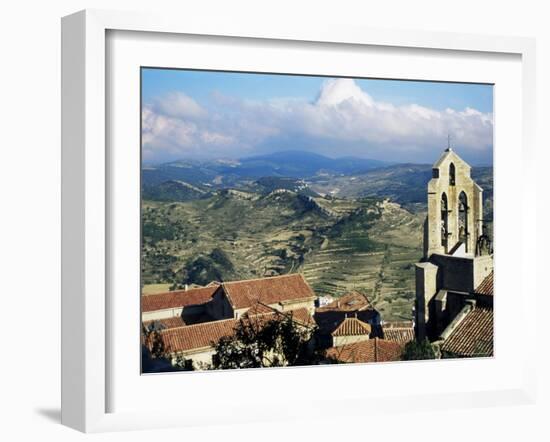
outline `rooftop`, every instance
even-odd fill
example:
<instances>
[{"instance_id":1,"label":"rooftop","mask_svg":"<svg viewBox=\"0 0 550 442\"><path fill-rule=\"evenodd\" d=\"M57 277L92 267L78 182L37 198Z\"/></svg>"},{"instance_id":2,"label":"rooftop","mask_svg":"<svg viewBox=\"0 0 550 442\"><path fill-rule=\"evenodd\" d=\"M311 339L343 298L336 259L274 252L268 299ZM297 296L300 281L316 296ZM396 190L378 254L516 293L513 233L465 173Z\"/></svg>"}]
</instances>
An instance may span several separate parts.
<instances>
[{"instance_id":1,"label":"rooftop","mask_svg":"<svg viewBox=\"0 0 550 442\"><path fill-rule=\"evenodd\" d=\"M351 318L347 317L332 333L333 336L349 336L370 335L371 331L371 325L360 320L355 317Z\"/></svg>"},{"instance_id":2,"label":"rooftop","mask_svg":"<svg viewBox=\"0 0 550 442\"><path fill-rule=\"evenodd\" d=\"M373 308L367 296L355 291L354 291L340 297L329 304L325 306L319 308L315 311L322 313L322 312L333 311L349 312L360 311Z\"/></svg>"},{"instance_id":3,"label":"rooftop","mask_svg":"<svg viewBox=\"0 0 550 442\"><path fill-rule=\"evenodd\" d=\"M274 312L273 308L259 302L255 304L246 311L245 315L249 316L256 315L269 314Z\"/></svg>"},{"instance_id":4,"label":"rooftop","mask_svg":"<svg viewBox=\"0 0 550 442\"><path fill-rule=\"evenodd\" d=\"M449 148L444 150L444 151L438 160L433 164L433 168L438 168L442 166L447 162L460 163L464 165L470 170L469 164L465 162L462 158L460 158L457 154L452 148Z\"/></svg>"},{"instance_id":5,"label":"rooftop","mask_svg":"<svg viewBox=\"0 0 550 442\"><path fill-rule=\"evenodd\" d=\"M226 294L234 309L249 308L259 302L266 305L281 303L303 299L315 299L314 293L301 274L290 274L265 278L221 283Z\"/></svg>"},{"instance_id":6,"label":"rooftop","mask_svg":"<svg viewBox=\"0 0 550 442\"><path fill-rule=\"evenodd\" d=\"M382 328L384 339L400 343L405 344L415 339L414 323L411 321L404 321L400 322L387 322L382 325Z\"/></svg>"},{"instance_id":7,"label":"rooftop","mask_svg":"<svg viewBox=\"0 0 550 442\"><path fill-rule=\"evenodd\" d=\"M144 327L149 328L153 324L158 324L162 328L166 329L167 328L173 328L180 327L186 325L181 316L176 317L164 318L163 319L146 321L142 322Z\"/></svg>"},{"instance_id":8,"label":"rooftop","mask_svg":"<svg viewBox=\"0 0 550 442\"><path fill-rule=\"evenodd\" d=\"M326 350L327 357L343 363L359 363L400 361L403 350L403 346L397 342L376 338L368 340L346 345L339 347L332 347Z\"/></svg>"},{"instance_id":9,"label":"rooftop","mask_svg":"<svg viewBox=\"0 0 550 442\"><path fill-rule=\"evenodd\" d=\"M240 320L231 318L232 319L214 321L165 329L160 332L160 336L164 346L164 351L168 353L181 352L204 349L212 347L222 338L226 336L232 336L236 327ZM258 319L259 321L266 322L276 318L279 315L284 316L289 315L296 323L307 326L315 324L307 309L301 308L289 312L281 313L273 310L260 314L248 315L242 320Z\"/></svg>"},{"instance_id":10,"label":"rooftop","mask_svg":"<svg viewBox=\"0 0 550 442\"><path fill-rule=\"evenodd\" d=\"M483 295L493 296L494 294L494 271L490 271L492 272L487 276L484 279L475 290L475 293Z\"/></svg>"},{"instance_id":11,"label":"rooftop","mask_svg":"<svg viewBox=\"0 0 550 442\"><path fill-rule=\"evenodd\" d=\"M271 319L276 316L292 318L298 324L306 326L315 326L315 321L313 317L310 313L307 308L299 308L285 312L281 312L268 306L259 303L247 310L243 317L248 318L264 318Z\"/></svg>"},{"instance_id":12,"label":"rooftop","mask_svg":"<svg viewBox=\"0 0 550 442\"><path fill-rule=\"evenodd\" d=\"M238 322L235 318L226 320L215 321L198 324L167 329L160 332L160 337L162 341L165 353L171 353L184 351L195 350L211 347L223 337L234 335L234 329Z\"/></svg>"},{"instance_id":13,"label":"rooftop","mask_svg":"<svg viewBox=\"0 0 550 442\"><path fill-rule=\"evenodd\" d=\"M141 306L142 312L148 312L188 306L205 304L211 300L214 293L217 290L218 286L207 286L209 287L198 288L194 288L186 290L181 290L141 296Z\"/></svg>"},{"instance_id":14,"label":"rooftop","mask_svg":"<svg viewBox=\"0 0 550 442\"><path fill-rule=\"evenodd\" d=\"M441 346L441 350L454 355L467 357L482 356L493 356L493 333L494 329L493 320L493 309L489 308L476 307L466 315L463 319L451 333Z\"/></svg>"}]
</instances>

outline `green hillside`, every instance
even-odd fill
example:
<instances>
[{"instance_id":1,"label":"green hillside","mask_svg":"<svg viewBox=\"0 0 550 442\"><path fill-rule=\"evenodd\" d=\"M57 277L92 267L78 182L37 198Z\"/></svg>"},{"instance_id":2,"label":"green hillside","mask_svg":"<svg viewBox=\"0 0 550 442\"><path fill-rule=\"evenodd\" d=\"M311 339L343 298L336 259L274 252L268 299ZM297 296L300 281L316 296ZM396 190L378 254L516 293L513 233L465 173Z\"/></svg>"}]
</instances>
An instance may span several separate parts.
<instances>
[{"instance_id":1,"label":"green hillside","mask_svg":"<svg viewBox=\"0 0 550 442\"><path fill-rule=\"evenodd\" d=\"M364 173L352 175L323 175L309 178L305 181L313 191L323 195L330 195L341 198L354 198L367 197L388 198L413 211L426 211L426 193L427 185L432 176L432 166L423 164L398 164L368 171ZM472 167L472 177L484 190L485 209L484 213L486 220L492 220L493 180L493 167Z\"/></svg>"},{"instance_id":2,"label":"green hillside","mask_svg":"<svg viewBox=\"0 0 550 442\"><path fill-rule=\"evenodd\" d=\"M414 270L412 263L417 261L421 253L422 216L413 214L394 204L371 198L351 200L334 198L310 197L290 191L280 190L265 194L232 190L218 191L208 198L182 202L143 201L143 222L142 275L144 284L162 283L203 285L213 280L229 280L250 278L295 272L302 272L317 294L341 295L350 290L360 290L369 295L386 319L411 318L414 289Z\"/></svg>"},{"instance_id":3,"label":"green hillside","mask_svg":"<svg viewBox=\"0 0 550 442\"><path fill-rule=\"evenodd\" d=\"M352 175L324 172L308 178L299 178L269 175L258 178L242 177L235 173L216 176L207 183L203 182L206 168L195 170L188 163L171 163L167 169L172 173L176 168L194 178L188 182L175 179L156 183L144 181L142 212L142 278L144 284L168 284L172 287L195 284L203 285L213 281L244 279L296 272L302 272L317 294L339 296L351 290L359 290L368 295L385 319L411 319L414 295L414 264L422 255L422 227L426 211L426 187L431 175L431 165L398 164ZM492 222L492 204L493 188L491 167L472 168L472 176L484 190L484 218ZM237 168L236 164L216 163L216 167Z\"/></svg>"}]
</instances>

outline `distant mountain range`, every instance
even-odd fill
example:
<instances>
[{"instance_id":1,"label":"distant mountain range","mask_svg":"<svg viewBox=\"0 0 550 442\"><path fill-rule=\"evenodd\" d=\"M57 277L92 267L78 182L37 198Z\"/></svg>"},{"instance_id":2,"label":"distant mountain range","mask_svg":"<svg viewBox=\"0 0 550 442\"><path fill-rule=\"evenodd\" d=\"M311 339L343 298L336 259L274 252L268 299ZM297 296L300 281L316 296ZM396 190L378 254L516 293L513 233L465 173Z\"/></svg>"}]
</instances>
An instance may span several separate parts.
<instances>
[{"instance_id":1,"label":"distant mountain range","mask_svg":"<svg viewBox=\"0 0 550 442\"><path fill-rule=\"evenodd\" d=\"M158 184L170 180L181 180L193 185L206 184L216 187L221 185L230 186L237 181L245 179L256 179L269 176L278 177L286 177L303 179L322 174L336 174L347 175L361 173L377 168L387 166L392 163L370 159L347 157L333 159L322 155L303 151L284 151L265 155L246 158L238 160L186 161L177 161L154 166L144 167L142 171L142 181L144 185Z\"/></svg>"},{"instance_id":2,"label":"distant mountain range","mask_svg":"<svg viewBox=\"0 0 550 442\"><path fill-rule=\"evenodd\" d=\"M367 197L388 198L412 210L424 210L426 201L426 186L431 177L432 164L394 164L370 159L354 158L330 158L314 153L299 151L287 151L236 160L188 161L176 161L142 169L142 190L144 200L169 201L187 201L208 198L217 191L224 189L234 189L261 194L267 194L276 190L287 190L306 196L314 197L322 195L333 197L350 199ZM492 219L493 173L492 167L473 167L471 175L484 190L485 212L487 219Z\"/></svg>"}]
</instances>

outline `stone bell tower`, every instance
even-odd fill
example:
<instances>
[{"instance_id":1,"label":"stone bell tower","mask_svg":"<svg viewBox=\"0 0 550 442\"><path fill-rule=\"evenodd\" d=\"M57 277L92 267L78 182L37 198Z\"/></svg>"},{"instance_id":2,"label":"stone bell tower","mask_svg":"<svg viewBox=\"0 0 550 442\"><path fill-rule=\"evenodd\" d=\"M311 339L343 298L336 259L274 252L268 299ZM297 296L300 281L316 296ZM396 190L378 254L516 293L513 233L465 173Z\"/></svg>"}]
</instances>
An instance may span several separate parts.
<instances>
[{"instance_id":1,"label":"stone bell tower","mask_svg":"<svg viewBox=\"0 0 550 442\"><path fill-rule=\"evenodd\" d=\"M433 165L432 178L428 184L428 214L425 227L424 242L424 258L429 258L432 254L475 255L478 238L482 235L483 215L483 190L471 179L471 167L463 160L449 147L444 152L438 161Z\"/></svg>"},{"instance_id":2,"label":"stone bell tower","mask_svg":"<svg viewBox=\"0 0 550 442\"><path fill-rule=\"evenodd\" d=\"M471 179L471 167L454 152L449 146L433 166L431 179L428 184L427 194L428 212L424 226L424 247L422 261L416 264L416 288L415 319L417 338L422 339L426 337L432 340L436 339L451 320L465 304L485 277L493 271L493 260L491 240L483 229L483 190Z\"/></svg>"}]
</instances>

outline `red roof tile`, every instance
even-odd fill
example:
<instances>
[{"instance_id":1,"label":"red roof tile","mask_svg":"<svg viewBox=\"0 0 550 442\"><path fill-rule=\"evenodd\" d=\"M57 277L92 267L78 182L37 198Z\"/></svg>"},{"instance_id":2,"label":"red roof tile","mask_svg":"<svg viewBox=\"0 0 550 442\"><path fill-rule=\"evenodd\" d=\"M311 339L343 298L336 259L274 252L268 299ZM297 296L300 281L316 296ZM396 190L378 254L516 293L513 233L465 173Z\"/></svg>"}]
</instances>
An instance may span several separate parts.
<instances>
[{"instance_id":1,"label":"red roof tile","mask_svg":"<svg viewBox=\"0 0 550 442\"><path fill-rule=\"evenodd\" d=\"M360 311L372 308L372 306L367 296L355 291L344 295L338 298L329 304L325 306L321 307L317 309L318 312L337 311L347 312L356 311Z\"/></svg>"},{"instance_id":2,"label":"red roof tile","mask_svg":"<svg viewBox=\"0 0 550 442\"><path fill-rule=\"evenodd\" d=\"M346 345L338 347L332 347L326 350L326 357L345 363L358 363L381 362L396 361L401 360L401 356L403 351L403 346L396 342L375 338L368 340Z\"/></svg>"},{"instance_id":3,"label":"red roof tile","mask_svg":"<svg viewBox=\"0 0 550 442\"><path fill-rule=\"evenodd\" d=\"M370 335L371 331L371 325L356 318L345 318L342 322L332 333L333 336L349 336Z\"/></svg>"},{"instance_id":4,"label":"red roof tile","mask_svg":"<svg viewBox=\"0 0 550 442\"><path fill-rule=\"evenodd\" d=\"M285 312L281 312L273 308L266 306L260 309L253 307L246 312L243 316L244 319L260 318L265 321L268 321L277 318L289 317L296 323L304 326L311 327L316 325L315 320L307 308L299 308Z\"/></svg>"},{"instance_id":5,"label":"red roof tile","mask_svg":"<svg viewBox=\"0 0 550 442\"><path fill-rule=\"evenodd\" d=\"M415 338L414 324L410 321L408 322L405 321L401 322L387 322L382 325L384 339L397 342L404 344L408 342L413 341Z\"/></svg>"},{"instance_id":6,"label":"red roof tile","mask_svg":"<svg viewBox=\"0 0 550 442\"><path fill-rule=\"evenodd\" d=\"M470 357L479 356L492 356L493 352L493 309L489 308L476 307L466 315L463 319L451 333L441 346L442 351L453 355Z\"/></svg>"},{"instance_id":7,"label":"red roof tile","mask_svg":"<svg viewBox=\"0 0 550 442\"><path fill-rule=\"evenodd\" d=\"M269 314L274 312L273 308L266 305L258 302L247 310L245 314L248 316L258 315L265 314Z\"/></svg>"},{"instance_id":8,"label":"red roof tile","mask_svg":"<svg viewBox=\"0 0 550 442\"><path fill-rule=\"evenodd\" d=\"M310 313L307 308L300 308L284 313L287 315L291 315L293 320L298 323L307 326L315 326L315 321L313 317Z\"/></svg>"},{"instance_id":9,"label":"red roof tile","mask_svg":"<svg viewBox=\"0 0 550 442\"><path fill-rule=\"evenodd\" d=\"M168 354L183 351L196 350L211 347L223 337L233 335L234 329L238 322L235 318L226 320L216 321L163 330L159 333L163 343L164 352Z\"/></svg>"},{"instance_id":10,"label":"red roof tile","mask_svg":"<svg viewBox=\"0 0 550 442\"><path fill-rule=\"evenodd\" d=\"M141 300L141 304L142 312L148 312L172 308L185 307L193 305L200 305L209 302L212 298L212 296L219 286L213 286L198 288L194 288L186 290L173 291L156 294L142 295Z\"/></svg>"},{"instance_id":11,"label":"red roof tile","mask_svg":"<svg viewBox=\"0 0 550 442\"><path fill-rule=\"evenodd\" d=\"M484 279L480 284L475 290L475 293L483 295L487 295L492 296L494 295L494 271L490 271L492 272L487 276Z\"/></svg>"},{"instance_id":12,"label":"red roof tile","mask_svg":"<svg viewBox=\"0 0 550 442\"><path fill-rule=\"evenodd\" d=\"M171 353L185 351L196 350L212 347L223 337L234 335L234 330L240 320L238 319L227 319L167 329L161 331L160 336L163 342L165 353ZM262 323L266 323L274 318L290 315L296 323L308 326L314 325L314 321L307 309L302 308L283 313L270 310L272 312L242 317L243 321L257 319Z\"/></svg>"},{"instance_id":13,"label":"red roof tile","mask_svg":"<svg viewBox=\"0 0 550 442\"><path fill-rule=\"evenodd\" d=\"M228 282L223 283L222 286L232 305L236 309L251 307L257 303L268 304L283 303L290 301L304 299L314 299L315 295L301 274L291 274L279 276L250 280Z\"/></svg>"},{"instance_id":14,"label":"red roof tile","mask_svg":"<svg viewBox=\"0 0 550 442\"><path fill-rule=\"evenodd\" d=\"M144 327L149 327L151 324L156 322L158 323L165 328L171 328L180 327L184 325L185 325L185 323L182 318L183 317L178 316L178 317L165 318L157 320L152 320L143 322Z\"/></svg>"}]
</instances>

